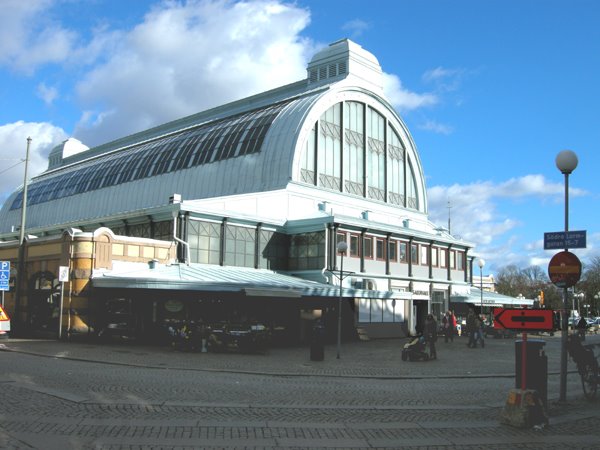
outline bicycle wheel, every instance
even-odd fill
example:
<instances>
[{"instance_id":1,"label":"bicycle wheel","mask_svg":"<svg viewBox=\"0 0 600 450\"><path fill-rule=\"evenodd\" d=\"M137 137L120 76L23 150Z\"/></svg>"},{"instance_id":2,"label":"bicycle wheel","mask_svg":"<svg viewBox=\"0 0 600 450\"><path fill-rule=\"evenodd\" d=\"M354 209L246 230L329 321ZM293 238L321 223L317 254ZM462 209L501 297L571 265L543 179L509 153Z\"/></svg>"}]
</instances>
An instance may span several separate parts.
<instances>
[{"instance_id":1,"label":"bicycle wheel","mask_svg":"<svg viewBox=\"0 0 600 450\"><path fill-rule=\"evenodd\" d=\"M597 391L598 375L598 365L595 359L590 362L586 363L582 368L581 372L580 372L584 394L589 400L594 399Z\"/></svg>"}]
</instances>

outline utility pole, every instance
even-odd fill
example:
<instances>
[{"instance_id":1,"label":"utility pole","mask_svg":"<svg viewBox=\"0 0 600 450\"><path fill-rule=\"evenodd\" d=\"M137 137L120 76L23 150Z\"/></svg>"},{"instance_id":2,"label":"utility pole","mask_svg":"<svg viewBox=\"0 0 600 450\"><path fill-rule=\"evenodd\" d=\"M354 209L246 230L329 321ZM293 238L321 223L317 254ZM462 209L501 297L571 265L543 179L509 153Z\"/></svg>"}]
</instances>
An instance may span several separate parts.
<instances>
[{"instance_id":1,"label":"utility pole","mask_svg":"<svg viewBox=\"0 0 600 450\"><path fill-rule=\"evenodd\" d=\"M24 179L22 195L22 204L21 221L19 239L19 246L17 272L15 295L15 325L20 326L21 322L21 301L23 280L22 280L25 270L25 238L26 216L27 198L28 176L28 166L30 146L32 140L30 136L27 139L26 155L25 160Z\"/></svg>"},{"instance_id":2,"label":"utility pole","mask_svg":"<svg viewBox=\"0 0 600 450\"><path fill-rule=\"evenodd\" d=\"M450 202L449 199L447 203L448 213L448 234L451 234L451 209L452 207Z\"/></svg>"}]
</instances>

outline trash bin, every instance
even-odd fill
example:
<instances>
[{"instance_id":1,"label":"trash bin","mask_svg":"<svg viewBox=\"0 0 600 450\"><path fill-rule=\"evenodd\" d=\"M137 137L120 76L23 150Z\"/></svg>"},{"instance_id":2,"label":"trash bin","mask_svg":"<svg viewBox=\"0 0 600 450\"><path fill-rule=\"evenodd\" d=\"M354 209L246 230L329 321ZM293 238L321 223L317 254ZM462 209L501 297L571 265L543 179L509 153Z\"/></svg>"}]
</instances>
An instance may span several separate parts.
<instances>
[{"instance_id":1,"label":"trash bin","mask_svg":"<svg viewBox=\"0 0 600 450\"><path fill-rule=\"evenodd\" d=\"M312 330L310 348L310 361L324 361L324 327L320 321L317 321L313 326Z\"/></svg>"},{"instance_id":2,"label":"trash bin","mask_svg":"<svg viewBox=\"0 0 600 450\"><path fill-rule=\"evenodd\" d=\"M527 339L526 344L526 389L533 389L537 391L540 398L544 404L544 407L547 408L547 382L548 366L547 357L544 351L545 341L541 339ZM522 385L522 352L523 340L515 340L515 388L521 389Z\"/></svg>"}]
</instances>

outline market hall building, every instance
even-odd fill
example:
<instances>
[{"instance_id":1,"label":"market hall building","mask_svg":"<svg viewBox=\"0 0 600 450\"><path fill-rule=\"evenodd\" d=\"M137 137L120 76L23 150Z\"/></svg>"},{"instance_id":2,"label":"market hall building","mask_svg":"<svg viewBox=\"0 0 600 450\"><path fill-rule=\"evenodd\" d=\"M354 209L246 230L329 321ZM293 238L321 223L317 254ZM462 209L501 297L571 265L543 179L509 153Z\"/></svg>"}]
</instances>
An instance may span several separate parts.
<instances>
[{"instance_id":1,"label":"market hall building","mask_svg":"<svg viewBox=\"0 0 600 450\"><path fill-rule=\"evenodd\" d=\"M60 330L63 334L94 334L106 327L113 304L134 337L151 338L168 323L179 320L261 322L280 332L287 342L303 342L315 318L321 317L330 340L334 335L341 304L343 339L351 339L361 333L373 337L399 337L418 332L427 313L444 314L452 297L469 293L473 259L469 252L473 246L429 221L424 171L409 130L384 95L382 70L375 56L346 38L330 45L312 57L304 80L236 101L92 148L72 138L52 150L47 170L27 183L25 236L19 268L19 234L24 196L22 187L8 198L0 212L0 260L12 261L11 291L6 293L5 305L13 320L29 331ZM345 255L338 253L337 244L343 240L349 247ZM68 272L60 279L61 267Z\"/></svg>"}]
</instances>

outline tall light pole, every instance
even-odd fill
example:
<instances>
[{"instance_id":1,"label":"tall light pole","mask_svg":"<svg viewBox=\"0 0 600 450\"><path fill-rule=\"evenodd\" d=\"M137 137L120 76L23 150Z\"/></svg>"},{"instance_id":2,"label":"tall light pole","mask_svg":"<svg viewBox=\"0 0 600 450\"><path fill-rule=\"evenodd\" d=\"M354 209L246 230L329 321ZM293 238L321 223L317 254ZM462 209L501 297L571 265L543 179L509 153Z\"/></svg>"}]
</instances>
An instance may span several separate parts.
<instances>
[{"instance_id":1,"label":"tall light pole","mask_svg":"<svg viewBox=\"0 0 600 450\"><path fill-rule=\"evenodd\" d=\"M338 314L337 337L337 359L340 359L341 337L342 315L342 292L343 277L343 260L349 245L344 241L340 241L337 245L337 251L340 255L341 259L340 266L340 273L339 277L340 283L339 293L338 308Z\"/></svg>"},{"instance_id":2,"label":"tall light pole","mask_svg":"<svg viewBox=\"0 0 600 450\"><path fill-rule=\"evenodd\" d=\"M578 162L577 154L570 150L562 150L556 157L555 162L557 167L564 176L565 194L564 193L565 201L564 215L565 225L565 238L569 228L569 213L568 204L569 176L577 166ZM568 294L566 285L563 289L563 305L561 341L561 351L560 390L559 401L566 402L567 370L567 347L568 319L566 313L568 309L567 298ZM567 239L565 239L565 247L567 247ZM563 250L568 251L568 247Z\"/></svg>"},{"instance_id":3,"label":"tall light pole","mask_svg":"<svg viewBox=\"0 0 600 450\"><path fill-rule=\"evenodd\" d=\"M483 278L482 271L486 261L481 258L479 258L478 263L478 265L480 269L480 291L481 315L483 315Z\"/></svg>"}]
</instances>

